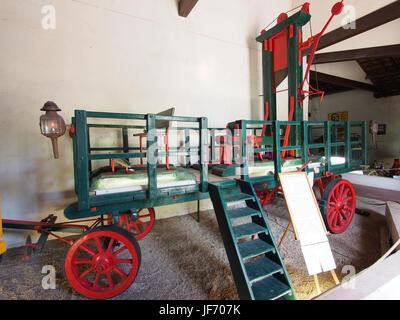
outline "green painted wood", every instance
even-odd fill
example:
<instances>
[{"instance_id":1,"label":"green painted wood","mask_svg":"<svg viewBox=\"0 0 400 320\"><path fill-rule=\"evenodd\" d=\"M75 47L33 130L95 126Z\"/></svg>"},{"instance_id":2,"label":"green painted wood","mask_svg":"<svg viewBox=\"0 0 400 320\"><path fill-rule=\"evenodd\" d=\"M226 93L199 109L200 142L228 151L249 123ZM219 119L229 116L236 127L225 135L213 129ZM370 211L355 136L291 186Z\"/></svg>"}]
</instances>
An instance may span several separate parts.
<instances>
[{"instance_id":1,"label":"green painted wood","mask_svg":"<svg viewBox=\"0 0 400 320\"><path fill-rule=\"evenodd\" d=\"M279 179L277 174L281 172L281 149L280 130L280 121L275 121L273 125L274 137L274 168L275 178L278 182Z\"/></svg>"},{"instance_id":2,"label":"green painted wood","mask_svg":"<svg viewBox=\"0 0 400 320\"><path fill-rule=\"evenodd\" d=\"M268 277L264 279L256 282L252 285L253 293L254 291L254 296L256 300L274 300L282 297L286 295L291 293L291 288L276 278L272 277Z\"/></svg>"},{"instance_id":3,"label":"green painted wood","mask_svg":"<svg viewBox=\"0 0 400 320\"><path fill-rule=\"evenodd\" d=\"M254 200L254 196L248 194L242 193L235 193L233 194L223 195L223 198L224 202L228 203L241 201L250 200Z\"/></svg>"},{"instance_id":4,"label":"green painted wood","mask_svg":"<svg viewBox=\"0 0 400 320\"><path fill-rule=\"evenodd\" d=\"M157 155L156 157L157 147L156 124L155 122L156 118L154 114L148 114L147 117L146 130L147 128L147 160L148 182L148 186L147 195L149 199L155 199L157 196Z\"/></svg>"},{"instance_id":5,"label":"green painted wood","mask_svg":"<svg viewBox=\"0 0 400 320\"><path fill-rule=\"evenodd\" d=\"M76 151L77 155L75 159L76 160L77 176L78 180L74 182L77 184L77 188L76 188L79 201L79 209L84 210L89 208L89 167L88 150L87 127L86 129L87 116L86 111L80 110L75 110L75 118L76 132L74 138L76 142Z\"/></svg>"},{"instance_id":6,"label":"green painted wood","mask_svg":"<svg viewBox=\"0 0 400 320\"><path fill-rule=\"evenodd\" d=\"M244 268L244 263L238 253L238 245L234 235L232 226L225 214L225 205L222 194L222 188L216 184L210 183L209 188L210 197L214 208L219 228L233 276L239 296L242 299L249 300L254 298L247 275L243 272Z\"/></svg>"},{"instance_id":7,"label":"green painted wood","mask_svg":"<svg viewBox=\"0 0 400 320\"><path fill-rule=\"evenodd\" d=\"M184 129L185 139L184 145L186 150L190 150L190 130L188 129ZM185 164L186 166L190 166L191 164L191 159L190 154L187 154L185 158Z\"/></svg>"},{"instance_id":8,"label":"green painted wood","mask_svg":"<svg viewBox=\"0 0 400 320\"><path fill-rule=\"evenodd\" d=\"M281 266L266 257L262 257L264 258L255 259L245 263L245 268L248 275L250 281L253 282L274 274L275 273L279 272L283 272L283 270Z\"/></svg>"},{"instance_id":9,"label":"green painted wood","mask_svg":"<svg viewBox=\"0 0 400 320\"><path fill-rule=\"evenodd\" d=\"M254 223L249 223L247 224L239 225L233 227L234 234L237 239L240 239L245 237L254 235L258 234L262 232L268 232L266 228Z\"/></svg>"},{"instance_id":10,"label":"green painted wood","mask_svg":"<svg viewBox=\"0 0 400 320\"><path fill-rule=\"evenodd\" d=\"M275 250L274 246L260 239L255 239L257 240L252 240L241 243L238 245L240 253L243 259L245 259L252 258L267 252L273 251Z\"/></svg>"},{"instance_id":11,"label":"green painted wood","mask_svg":"<svg viewBox=\"0 0 400 320\"><path fill-rule=\"evenodd\" d=\"M325 168L325 171L331 172L331 125L329 121L326 121L324 127L324 136L325 148L324 153L327 160Z\"/></svg>"},{"instance_id":12,"label":"green painted wood","mask_svg":"<svg viewBox=\"0 0 400 320\"><path fill-rule=\"evenodd\" d=\"M241 152L240 155L240 161L241 179L244 180L248 180L249 178L248 161L248 157L247 136L247 123L244 119L239 122L239 127L240 147Z\"/></svg>"},{"instance_id":13,"label":"green painted wood","mask_svg":"<svg viewBox=\"0 0 400 320\"><path fill-rule=\"evenodd\" d=\"M258 137L256 138L261 138L261 141L257 143L260 145L273 145L273 138L271 137Z\"/></svg>"},{"instance_id":14,"label":"green painted wood","mask_svg":"<svg viewBox=\"0 0 400 320\"><path fill-rule=\"evenodd\" d=\"M231 210L227 210L228 217L229 217L231 221L242 218L249 217L256 215L260 215L260 212L257 210L247 207L241 207L243 208L238 208Z\"/></svg>"},{"instance_id":15,"label":"green painted wood","mask_svg":"<svg viewBox=\"0 0 400 320\"><path fill-rule=\"evenodd\" d=\"M98 112L86 111L87 113L87 117L90 118L99 118L118 119L131 119L144 120L146 119L146 115L142 114L120 113L104 112Z\"/></svg>"},{"instance_id":16,"label":"green painted wood","mask_svg":"<svg viewBox=\"0 0 400 320\"><path fill-rule=\"evenodd\" d=\"M310 15L303 11L299 11L280 23L266 31L260 34L256 39L256 41L263 43L265 40L270 38L274 36L285 29L289 28L290 25L295 24L302 26L306 24L311 19L311 15Z\"/></svg>"}]
</instances>

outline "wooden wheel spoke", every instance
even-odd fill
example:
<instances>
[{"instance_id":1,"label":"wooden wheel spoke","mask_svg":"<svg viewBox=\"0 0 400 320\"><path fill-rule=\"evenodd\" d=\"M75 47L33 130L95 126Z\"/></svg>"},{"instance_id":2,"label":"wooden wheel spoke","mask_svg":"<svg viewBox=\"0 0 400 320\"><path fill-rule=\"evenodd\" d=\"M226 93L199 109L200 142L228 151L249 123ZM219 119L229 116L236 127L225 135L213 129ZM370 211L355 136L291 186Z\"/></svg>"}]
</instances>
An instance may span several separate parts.
<instances>
[{"instance_id":1,"label":"wooden wheel spoke","mask_svg":"<svg viewBox=\"0 0 400 320\"><path fill-rule=\"evenodd\" d=\"M136 230L139 235L141 232L137 224L137 222L134 222L133 225Z\"/></svg>"},{"instance_id":2,"label":"wooden wheel spoke","mask_svg":"<svg viewBox=\"0 0 400 320\"><path fill-rule=\"evenodd\" d=\"M122 277L124 279L125 279L129 276L127 275L120 269L116 266L114 266L112 270Z\"/></svg>"},{"instance_id":3,"label":"wooden wheel spoke","mask_svg":"<svg viewBox=\"0 0 400 320\"><path fill-rule=\"evenodd\" d=\"M114 238L111 238L111 239L108 246L107 251L107 252L111 252L112 250L112 246L114 242Z\"/></svg>"},{"instance_id":4,"label":"wooden wheel spoke","mask_svg":"<svg viewBox=\"0 0 400 320\"><path fill-rule=\"evenodd\" d=\"M101 274L98 272L96 275L95 281L94 282L92 286L94 288L96 288Z\"/></svg>"},{"instance_id":5,"label":"wooden wheel spoke","mask_svg":"<svg viewBox=\"0 0 400 320\"><path fill-rule=\"evenodd\" d=\"M106 272L106 276L109 284L109 288L112 289L114 286L111 276L110 272Z\"/></svg>"},{"instance_id":6,"label":"wooden wheel spoke","mask_svg":"<svg viewBox=\"0 0 400 320\"><path fill-rule=\"evenodd\" d=\"M345 209L345 211L351 212L351 207L350 207L346 205L345 204L343 208Z\"/></svg>"},{"instance_id":7,"label":"wooden wheel spoke","mask_svg":"<svg viewBox=\"0 0 400 320\"><path fill-rule=\"evenodd\" d=\"M93 265L92 267L84 272L79 276L81 279L85 278L88 274L95 270L95 268Z\"/></svg>"},{"instance_id":8,"label":"wooden wheel spoke","mask_svg":"<svg viewBox=\"0 0 400 320\"><path fill-rule=\"evenodd\" d=\"M102 244L99 238L100 237L95 237L94 239L97 246L98 252L100 253L104 251Z\"/></svg>"},{"instance_id":9,"label":"wooden wheel spoke","mask_svg":"<svg viewBox=\"0 0 400 320\"><path fill-rule=\"evenodd\" d=\"M128 249L126 248L128 247L124 246L118 250L117 251L113 253L114 258L115 257L121 253L122 252Z\"/></svg>"},{"instance_id":10,"label":"wooden wheel spoke","mask_svg":"<svg viewBox=\"0 0 400 320\"><path fill-rule=\"evenodd\" d=\"M345 186L346 185L341 185L339 188L339 199L343 199L343 194Z\"/></svg>"},{"instance_id":11,"label":"wooden wheel spoke","mask_svg":"<svg viewBox=\"0 0 400 320\"><path fill-rule=\"evenodd\" d=\"M345 199L347 195L350 191L350 189L349 188L345 188L345 190L343 194L343 199Z\"/></svg>"},{"instance_id":12,"label":"wooden wheel spoke","mask_svg":"<svg viewBox=\"0 0 400 320\"><path fill-rule=\"evenodd\" d=\"M146 227L147 229L148 225L148 224L140 220L139 220L136 222Z\"/></svg>"},{"instance_id":13,"label":"wooden wheel spoke","mask_svg":"<svg viewBox=\"0 0 400 320\"><path fill-rule=\"evenodd\" d=\"M332 224L333 220L336 216L336 209L334 208L330 210L327 213L328 223L331 224Z\"/></svg>"},{"instance_id":14,"label":"wooden wheel spoke","mask_svg":"<svg viewBox=\"0 0 400 320\"><path fill-rule=\"evenodd\" d=\"M125 264L133 264L133 259L117 259L119 260L115 260L115 264L122 264L120 263Z\"/></svg>"},{"instance_id":15,"label":"wooden wheel spoke","mask_svg":"<svg viewBox=\"0 0 400 320\"><path fill-rule=\"evenodd\" d=\"M93 256L97 253L85 245L83 244L81 244L79 248L81 249L90 255Z\"/></svg>"},{"instance_id":16,"label":"wooden wheel spoke","mask_svg":"<svg viewBox=\"0 0 400 320\"><path fill-rule=\"evenodd\" d=\"M346 203L353 200L353 197L349 197L345 199L344 198L343 202Z\"/></svg>"},{"instance_id":17,"label":"wooden wheel spoke","mask_svg":"<svg viewBox=\"0 0 400 320\"><path fill-rule=\"evenodd\" d=\"M340 213L336 212L335 219L335 226L334 224L335 227L339 225L340 225Z\"/></svg>"}]
</instances>

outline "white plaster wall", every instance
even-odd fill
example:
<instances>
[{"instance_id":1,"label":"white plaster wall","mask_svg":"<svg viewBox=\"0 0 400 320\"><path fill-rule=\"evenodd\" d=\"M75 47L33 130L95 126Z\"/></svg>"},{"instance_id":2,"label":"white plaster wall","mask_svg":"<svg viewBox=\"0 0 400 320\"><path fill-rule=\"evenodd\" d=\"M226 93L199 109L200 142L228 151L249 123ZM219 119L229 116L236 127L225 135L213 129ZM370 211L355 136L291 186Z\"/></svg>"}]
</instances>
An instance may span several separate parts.
<instances>
[{"instance_id":1,"label":"white plaster wall","mask_svg":"<svg viewBox=\"0 0 400 320\"><path fill-rule=\"evenodd\" d=\"M156 113L168 107L175 106L177 116L208 116L210 126L224 126L227 122L243 118L262 119L261 49L255 39L261 30L280 13L289 9L291 1L237 0L203 0L198 3L188 18L178 17L177 0L1 0L0 5L0 36L2 40L0 74L1 133L0 138L0 190L3 218L14 219L37 220L55 212L63 220L63 208L75 200L73 190L72 144L68 134L59 139L60 160L52 160L51 141L40 135L38 123L43 103L53 99L62 109L62 115L68 124L76 108L99 111L142 113ZM56 30L42 29L42 5L53 5L56 10ZM195 202L156 210L159 217L196 211ZM6 231L6 239L9 247L23 244L24 233ZM211 206L208 201L203 201L202 208Z\"/></svg>"}]
</instances>

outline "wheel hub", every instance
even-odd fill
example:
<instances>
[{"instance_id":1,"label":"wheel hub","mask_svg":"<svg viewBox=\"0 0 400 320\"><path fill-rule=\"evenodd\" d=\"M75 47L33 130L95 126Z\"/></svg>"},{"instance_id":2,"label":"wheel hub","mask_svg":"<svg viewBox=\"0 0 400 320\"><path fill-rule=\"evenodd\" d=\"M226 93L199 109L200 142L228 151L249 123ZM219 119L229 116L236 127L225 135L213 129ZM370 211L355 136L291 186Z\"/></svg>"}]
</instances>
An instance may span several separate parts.
<instances>
[{"instance_id":1,"label":"wheel hub","mask_svg":"<svg viewBox=\"0 0 400 320\"><path fill-rule=\"evenodd\" d=\"M113 257L109 254L105 253L101 253L99 254L93 258L93 264L95 267L96 271L101 273L105 273L111 270L111 269L114 265Z\"/></svg>"}]
</instances>

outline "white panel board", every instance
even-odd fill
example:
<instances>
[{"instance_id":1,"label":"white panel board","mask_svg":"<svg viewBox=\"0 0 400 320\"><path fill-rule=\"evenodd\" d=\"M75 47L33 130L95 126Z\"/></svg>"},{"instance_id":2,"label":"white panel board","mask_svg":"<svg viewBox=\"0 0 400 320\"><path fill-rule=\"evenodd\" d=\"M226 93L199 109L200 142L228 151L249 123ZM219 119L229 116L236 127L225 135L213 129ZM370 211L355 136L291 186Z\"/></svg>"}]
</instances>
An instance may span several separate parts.
<instances>
[{"instance_id":1,"label":"white panel board","mask_svg":"<svg viewBox=\"0 0 400 320\"><path fill-rule=\"evenodd\" d=\"M323 220L311 186L307 174L303 172L297 173L280 173L279 177L287 206L295 233L300 243L303 254L309 274L312 275L332 270L336 268L335 262L330 248Z\"/></svg>"}]
</instances>

